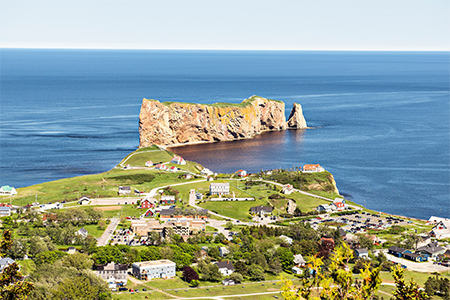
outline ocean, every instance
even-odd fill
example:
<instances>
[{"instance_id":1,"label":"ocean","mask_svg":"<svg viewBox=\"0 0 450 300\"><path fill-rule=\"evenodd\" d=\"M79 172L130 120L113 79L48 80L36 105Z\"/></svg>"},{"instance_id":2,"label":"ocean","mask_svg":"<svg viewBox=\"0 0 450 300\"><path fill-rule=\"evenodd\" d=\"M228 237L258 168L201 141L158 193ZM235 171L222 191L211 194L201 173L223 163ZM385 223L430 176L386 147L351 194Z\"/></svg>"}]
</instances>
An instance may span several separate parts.
<instances>
[{"instance_id":1,"label":"ocean","mask_svg":"<svg viewBox=\"0 0 450 300\"><path fill-rule=\"evenodd\" d=\"M137 148L139 143L138 118L142 98L202 103L239 102L253 95L285 101L287 117L294 102L301 104L310 130L269 132L248 140L177 147L173 150L189 160L194 160L217 172L233 172L241 168L251 172L276 168L290 168L309 163L319 163L334 175L340 192L349 199L375 210L425 219L433 216L450 217L450 57L448 52L363 52L265 51L187 51L0 49L0 184L21 187L57 179L106 171L112 168L126 155Z\"/></svg>"}]
</instances>

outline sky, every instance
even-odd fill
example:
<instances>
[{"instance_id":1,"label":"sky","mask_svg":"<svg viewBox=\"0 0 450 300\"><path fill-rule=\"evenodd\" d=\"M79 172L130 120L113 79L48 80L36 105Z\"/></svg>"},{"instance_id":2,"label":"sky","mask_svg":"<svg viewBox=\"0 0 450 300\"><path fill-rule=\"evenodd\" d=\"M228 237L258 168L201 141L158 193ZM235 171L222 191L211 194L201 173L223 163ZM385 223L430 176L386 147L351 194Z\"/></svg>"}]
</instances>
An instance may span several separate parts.
<instances>
[{"instance_id":1,"label":"sky","mask_svg":"<svg viewBox=\"0 0 450 300\"><path fill-rule=\"evenodd\" d=\"M0 0L0 48L87 48L110 49L192 49L255 50L387 50L450 51L450 0L444 0L293 0L160 0L75 0Z\"/></svg>"}]
</instances>

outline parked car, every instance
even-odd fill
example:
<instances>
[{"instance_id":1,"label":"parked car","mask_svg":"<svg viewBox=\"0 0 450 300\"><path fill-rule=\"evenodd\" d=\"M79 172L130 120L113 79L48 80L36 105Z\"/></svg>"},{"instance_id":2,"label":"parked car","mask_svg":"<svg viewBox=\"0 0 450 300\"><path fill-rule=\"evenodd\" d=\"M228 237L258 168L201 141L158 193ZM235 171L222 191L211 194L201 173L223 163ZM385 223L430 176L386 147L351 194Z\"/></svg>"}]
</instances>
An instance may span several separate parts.
<instances>
[{"instance_id":1,"label":"parked car","mask_svg":"<svg viewBox=\"0 0 450 300\"><path fill-rule=\"evenodd\" d=\"M121 287L120 286L119 291L126 291L129 289L125 287Z\"/></svg>"}]
</instances>

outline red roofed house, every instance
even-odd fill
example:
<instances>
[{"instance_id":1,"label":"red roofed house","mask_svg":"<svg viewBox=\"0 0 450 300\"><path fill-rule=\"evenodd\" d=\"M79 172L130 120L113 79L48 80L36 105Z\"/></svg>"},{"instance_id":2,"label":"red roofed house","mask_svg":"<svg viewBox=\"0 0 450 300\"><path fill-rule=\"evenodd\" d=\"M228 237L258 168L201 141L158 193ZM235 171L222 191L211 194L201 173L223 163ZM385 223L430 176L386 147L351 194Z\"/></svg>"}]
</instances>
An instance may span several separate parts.
<instances>
[{"instance_id":1,"label":"red roofed house","mask_svg":"<svg viewBox=\"0 0 450 300\"><path fill-rule=\"evenodd\" d=\"M186 161L181 157L180 156L176 156L172 158L171 163L173 163L181 165L186 165Z\"/></svg>"},{"instance_id":2,"label":"red roofed house","mask_svg":"<svg viewBox=\"0 0 450 300\"><path fill-rule=\"evenodd\" d=\"M333 210L341 211L345 209L345 199L339 198L335 198L335 199L331 205L335 208Z\"/></svg>"},{"instance_id":3,"label":"red roofed house","mask_svg":"<svg viewBox=\"0 0 450 300\"><path fill-rule=\"evenodd\" d=\"M174 166L170 167L169 171L173 172L177 172L178 170L178 168Z\"/></svg>"},{"instance_id":4,"label":"red roofed house","mask_svg":"<svg viewBox=\"0 0 450 300\"><path fill-rule=\"evenodd\" d=\"M236 172L238 176L243 177L247 176L247 172L244 170L241 169Z\"/></svg>"},{"instance_id":5,"label":"red roofed house","mask_svg":"<svg viewBox=\"0 0 450 300\"><path fill-rule=\"evenodd\" d=\"M162 170L167 170L167 168L165 164L157 164L155 167L155 169Z\"/></svg>"},{"instance_id":6,"label":"red roofed house","mask_svg":"<svg viewBox=\"0 0 450 300\"><path fill-rule=\"evenodd\" d=\"M142 200L141 203L141 208L144 209L154 208L155 207L155 203L150 202L148 199L144 199L146 200Z\"/></svg>"},{"instance_id":7,"label":"red roofed house","mask_svg":"<svg viewBox=\"0 0 450 300\"><path fill-rule=\"evenodd\" d=\"M307 164L303 166L302 171L305 173L309 173L322 172L326 170L318 164Z\"/></svg>"},{"instance_id":8,"label":"red roofed house","mask_svg":"<svg viewBox=\"0 0 450 300\"><path fill-rule=\"evenodd\" d=\"M147 161L145 164L146 167L150 167L153 166L153 162L151 161Z\"/></svg>"}]
</instances>

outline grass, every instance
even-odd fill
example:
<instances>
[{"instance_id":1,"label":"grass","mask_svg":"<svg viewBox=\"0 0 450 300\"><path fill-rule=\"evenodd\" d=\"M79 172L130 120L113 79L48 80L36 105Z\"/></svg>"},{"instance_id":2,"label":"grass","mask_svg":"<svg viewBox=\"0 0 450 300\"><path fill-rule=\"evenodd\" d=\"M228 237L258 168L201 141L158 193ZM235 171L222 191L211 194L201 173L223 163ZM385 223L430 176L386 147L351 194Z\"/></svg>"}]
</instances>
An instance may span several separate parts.
<instances>
[{"instance_id":1,"label":"grass","mask_svg":"<svg viewBox=\"0 0 450 300\"><path fill-rule=\"evenodd\" d=\"M126 156L119 164L118 166L123 166L127 164L131 166L136 166L145 167L145 163L148 161L152 161L153 163L166 162L170 162L173 157L173 153L162 149L156 146L152 146L150 147L142 148L135 151Z\"/></svg>"},{"instance_id":2,"label":"grass","mask_svg":"<svg viewBox=\"0 0 450 300\"><path fill-rule=\"evenodd\" d=\"M20 268L22 275L26 276L31 274L36 268L36 266L33 260L29 259L27 260L18 260L17 262L20 267Z\"/></svg>"},{"instance_id":3,"label":"grass","mask_svg":"<svg viewBox=\"0 0 450 300\"><path fill-rule=\"evenodd\" d=\"M99 238L103 233L106 228L105 226L105 229L100 229L99 230L98 225L94 224L91 224L82 226L83 227L87 230L89 234L93 236L95 238Z\"/></svg>"}]
</instances>

